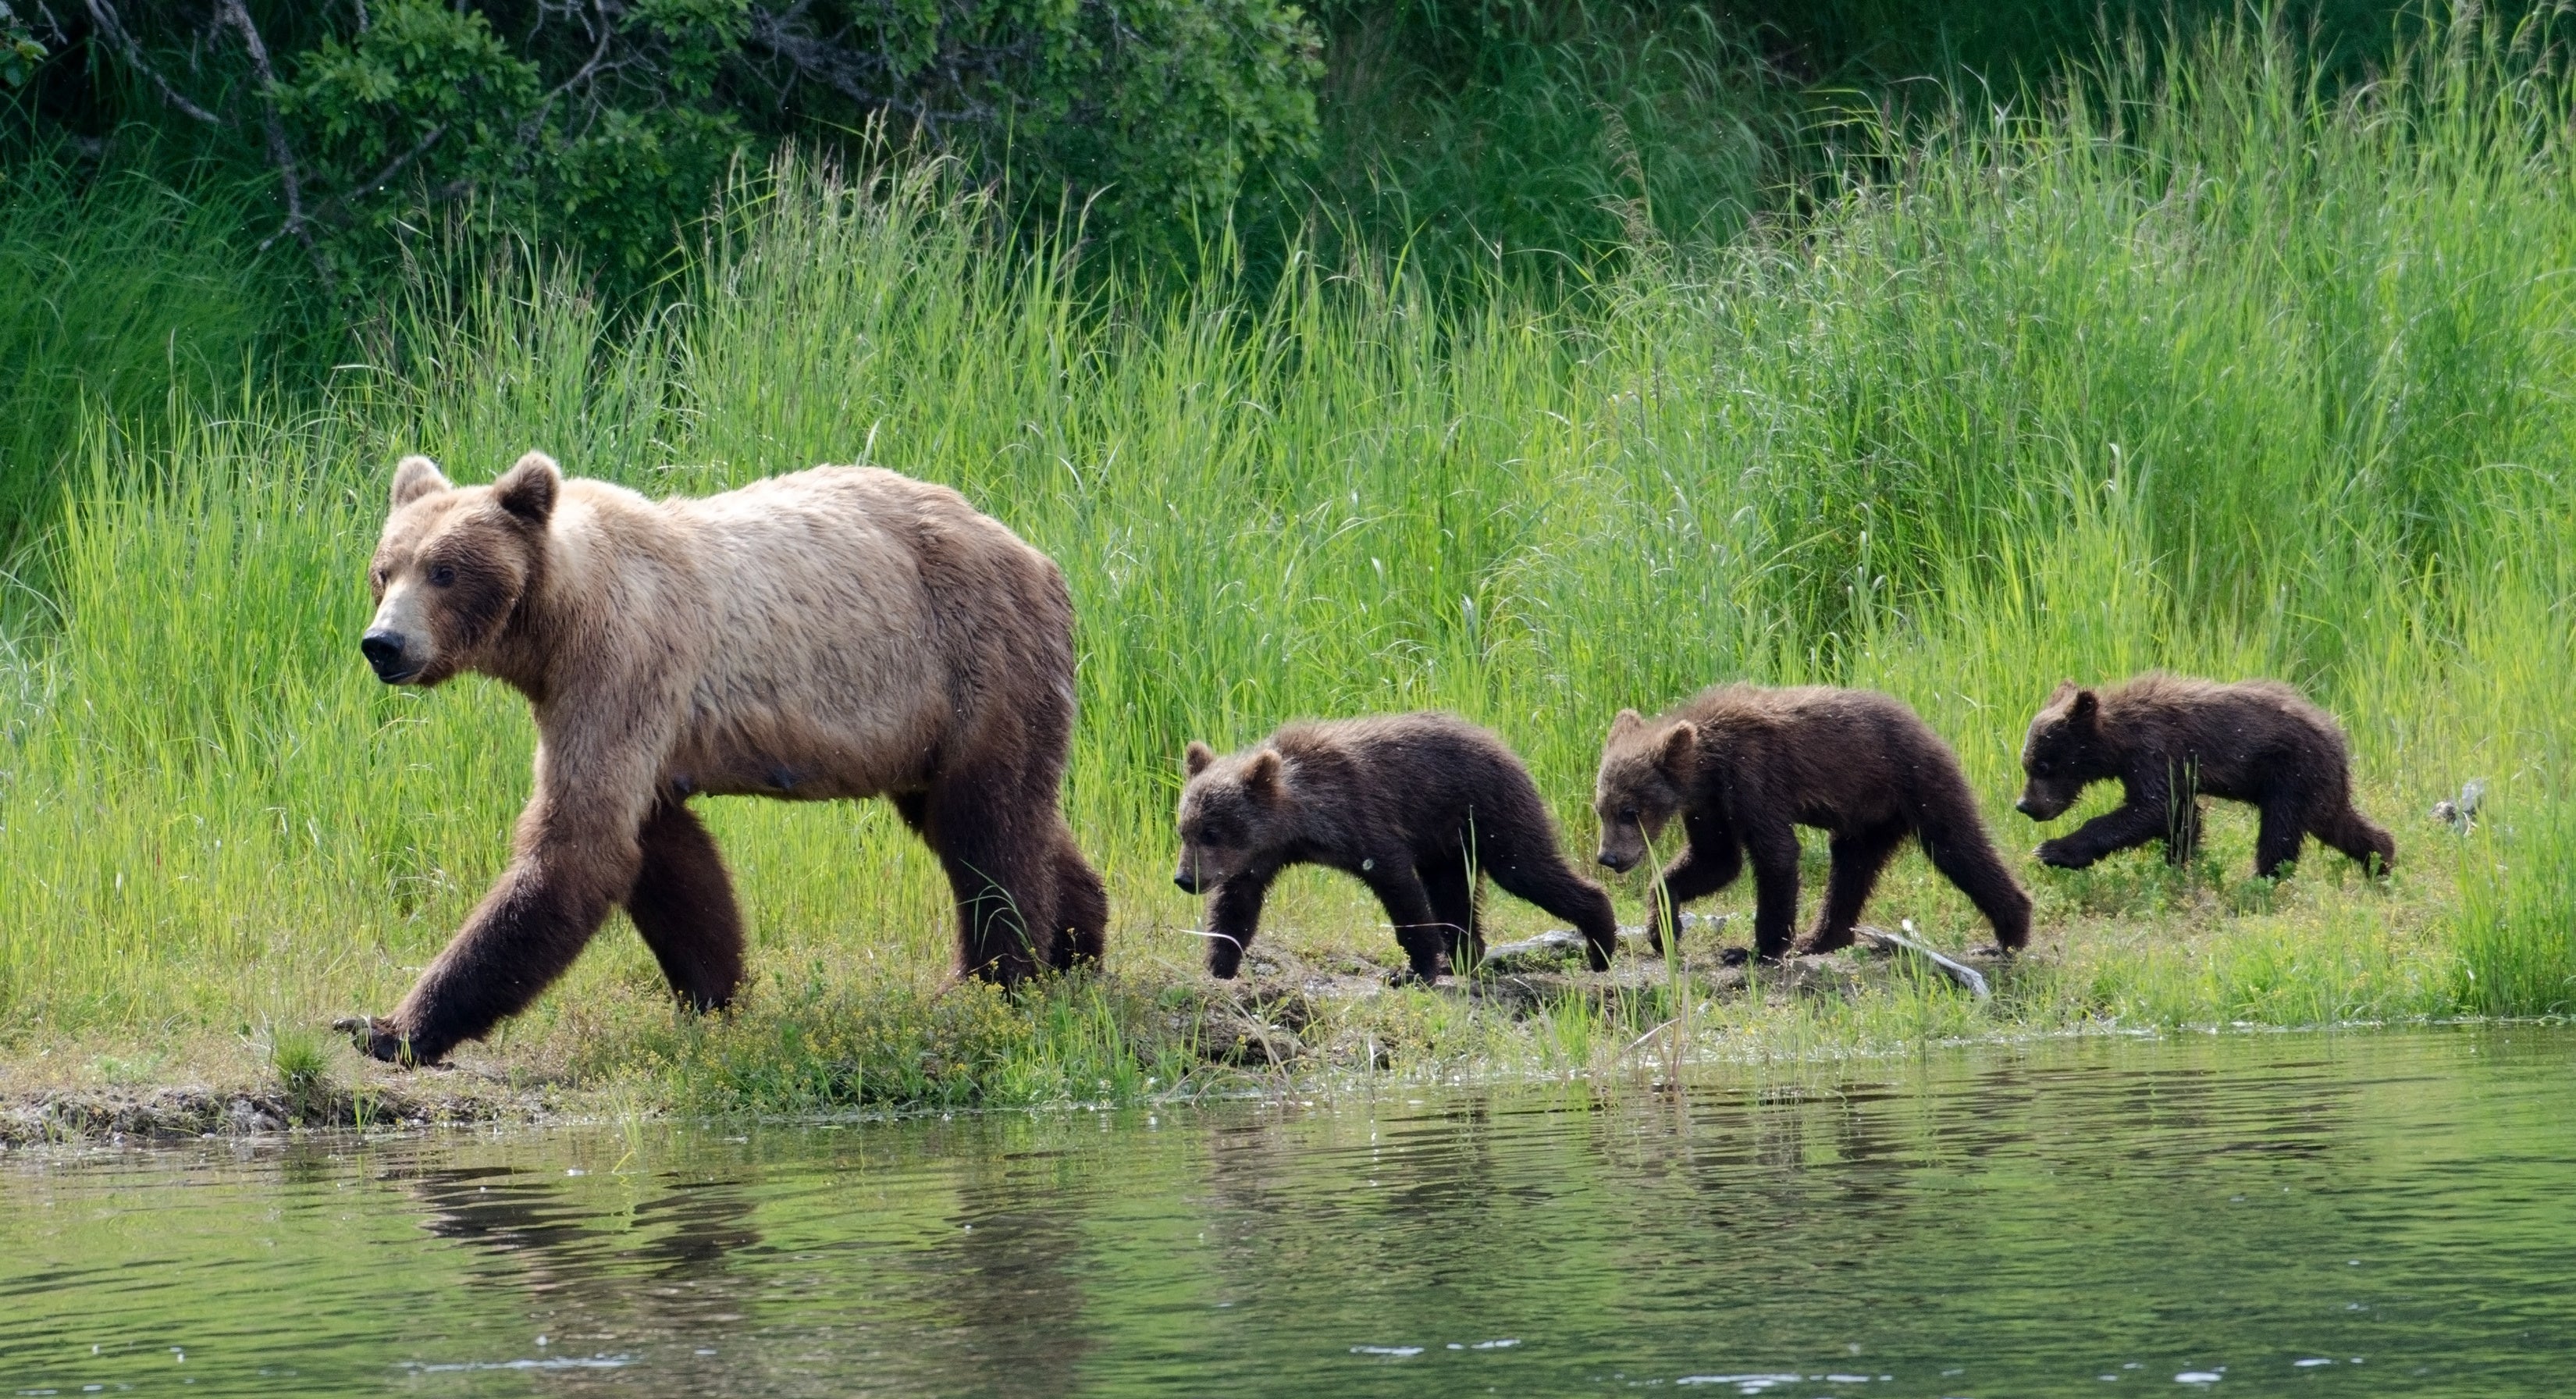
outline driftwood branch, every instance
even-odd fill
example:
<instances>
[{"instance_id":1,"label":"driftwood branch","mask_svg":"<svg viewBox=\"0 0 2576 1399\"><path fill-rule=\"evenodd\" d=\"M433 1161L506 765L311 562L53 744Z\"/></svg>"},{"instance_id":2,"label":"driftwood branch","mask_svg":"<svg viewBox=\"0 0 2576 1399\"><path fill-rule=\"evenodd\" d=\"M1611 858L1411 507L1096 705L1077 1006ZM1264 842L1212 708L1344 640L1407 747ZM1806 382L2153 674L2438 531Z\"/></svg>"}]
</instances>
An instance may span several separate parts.
<instances>
[{"instance_id":1,"label":"driftwood branch","mask_svg":"<svg viewBox=\"0 0 2576 1399\"><path fill-rule=\"evenodd\" d=\"M264 127L271 158L277 168L288 219L280 233L293 235L311 256L326 286L334 281L330 265L315 242L303 200L303 182L276 98L277 77L264 41L240 0L219 0L217 18L235 29L243 40L259 85ZM261 244L264 249L277 234Z\"/></svg>"},{"instance_id":2,"label":"driftwood branch","mask_svg":"<svg viewBox=\"0 0 2576 1399\"><path fill-rule=\"evenodd\" d=\"M113 5L107 0L85 0L85 7L98 31L118 49L129 66L149 80L168 106L201 123L217 126L227 125L224 119L191 101L177 90L146 58L139 44L125 28Z\"/></svg>"}]
</instances>

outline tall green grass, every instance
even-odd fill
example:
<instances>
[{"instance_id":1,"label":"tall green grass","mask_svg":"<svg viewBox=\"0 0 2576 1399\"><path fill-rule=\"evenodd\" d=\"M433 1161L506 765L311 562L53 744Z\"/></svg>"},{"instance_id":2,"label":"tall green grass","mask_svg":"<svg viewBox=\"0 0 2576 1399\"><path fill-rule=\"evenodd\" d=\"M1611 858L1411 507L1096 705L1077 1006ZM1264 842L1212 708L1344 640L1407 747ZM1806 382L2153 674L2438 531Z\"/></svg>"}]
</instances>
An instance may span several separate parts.
<instances>
[{"instance_id":1,"label":"tall green grass","mask_svg":"<svg viewBox=\"0 0 2576 1399\"><path fill-rule=\"evenodd\" d=\"M2351 726L2363 805L2399 832L2401 867L2383 887L2320 852L2284 887L2249 881L2250 822L2224 815L2203 863L2177 875L2145 855L2072 876L2028 866L2050 971L1980 1023L2275 1021L2566 1009L2576 968L2576 827L2567 817L2576 384L2576 182L2565 77L2490 30L2428 37L2370 89L2330 97L2279 33L2239 25L2157 58L2115 58L2081 96L2025 117L1969 109L1898 145L1810 218L1734 244L1651 246L1585 299L1438 301L1391 263L1298 260L1258 297L1219 268L1179 295L1075 277L1061 249L1017 252L937 166L834 175L789 164L738 187L666 313L621 330L561 270L516 263L411 306L374 358L307 413L250 391L218 412L183 412L149 453L95 432L55 563L59 625L18 640L0 809L0 1028L7 1041L302 1022L395 997L496 873L526 777L531 731L516 697L470 678L428 696L377 687L353 651L389 462L421 449L472 481L541 446L578 473L694 493L817 462L865 460L954 484L1063 562L1080 609L1081 713L1068 804L1113 887L1115 965L1150 982L1196 963L1195 908L1165 881L1177 753L1189 738L1240 744L1288 718L1442 704L1495 727L1526 754L1580 846L1592 760L1610 715L1732 677L1876 684L1910 700L1956 743L2008 846L2037 834L2009 809L2020 728L2059 677L2115 678L2148 666L2298 680ZM800 1044L843 1035L852 1065L916 1053L845 988L919 999L944 970L948 896L933 864L882 810L709 803L750 909L761 979L736 1028L637 1031L613 1042L799 1102ZM1011 1041L1012 1096L1086 1095L1170 1051L1168 1005L1051 1000L1064 1036ZM504 1045L662 1021L651 960L616 933ZM1270 936L1308 950L1384 942L1355 886L1295 879ZM1953 944L1981 935L1971 909L1909 856L1881 906ZM2470 776L2490 783L2485 825L2459 841L2419 814ZM1962 1022L1907 1001L1898 1018L1949 1034Z\"/></svg>"}]
</instances>

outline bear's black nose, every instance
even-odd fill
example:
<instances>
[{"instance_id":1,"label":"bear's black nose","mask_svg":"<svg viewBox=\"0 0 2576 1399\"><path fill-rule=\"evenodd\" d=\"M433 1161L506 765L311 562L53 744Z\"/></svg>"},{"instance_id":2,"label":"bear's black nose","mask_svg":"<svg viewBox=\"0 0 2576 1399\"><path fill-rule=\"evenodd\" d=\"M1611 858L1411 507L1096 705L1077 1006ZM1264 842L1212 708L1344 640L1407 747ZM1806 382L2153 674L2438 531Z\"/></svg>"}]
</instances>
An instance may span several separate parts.
<instances>
[{"instance_id":1,"label":"bear's black nose","mask_svg":"<svg viewBox=\"0 0 2576 1399\"><path fill-rule=\"evenodd\" d=\"M363 636L360 644L362 652L379 678L390 683L405 672L405 640L400 634L387 630L373 630Z\"/></svg>"},{"instance_id":2,"label":"bear's black nose","mask_svg":"<svg viewBox=\"0 0 2576 1399\"><path fill-rule=\"evenodd\" d=\"M1625 865L1619 858L1608 852L1602 852L1597 857L1598 863L1616 872L1624 869Z\"/></svg>"},{"instance_id":3,"label":"bear's black nose","mask_svg":"<svg viewBox=\"0 0 2576 1399\"><path fill-rule=\"evenodd\" d=\"M1197 893L1197 881L1187 873L1177 873L1173 881L1178 888L1185 892L1192 893Z\"/></svg>"},{"instance_id":4,"label":"bear's black nose","mask_svg":"<svg viewBox=\"0 0 2576 1399\"><path fill-rule=\"evenodd\" d=\"M2040 812L2034 800L2030 796L2025 796L2016 801L2015 809L2026 816L2036 818L2040 816Z\"/></svg>"}]
</instances>

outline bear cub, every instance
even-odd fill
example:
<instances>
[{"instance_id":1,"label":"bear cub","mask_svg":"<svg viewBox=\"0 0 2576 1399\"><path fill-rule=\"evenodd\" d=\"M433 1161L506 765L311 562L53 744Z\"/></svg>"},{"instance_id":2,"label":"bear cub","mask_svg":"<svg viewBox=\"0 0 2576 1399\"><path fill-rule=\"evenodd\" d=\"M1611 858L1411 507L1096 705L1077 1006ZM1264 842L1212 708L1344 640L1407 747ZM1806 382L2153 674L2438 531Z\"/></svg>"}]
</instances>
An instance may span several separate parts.
<instances>
[{"instance_id":1,"label":"bear cub","mask_svg":"<svg viewBox=\"0 0 2576 1399\"><path fill-rule=\"evenodd\" d=\"M2027 783L2016 809L2043 823L2062 815L2093 782L2118 779L2126 792L2122 806L2036 848L2037 859L2052 866L2080 870L2113 852L2161 840L2169 864L2186 864L2199 842L2202 794L2252 804L2260 812L2254 872L2276 878L2292 870L2310 833L2364 865L2381 871L2394 866L2394 840L2351 806L2347 741L2336 721L2290 686L2266 680L2226 683L2151 673L2101 692L2064 681L2029 726L2022 757Z\"/></svg>"},{"instance_id":2,"label":"bear cub","mask_svg":"<svg viewBox=\"0 0 2576 1399\"><path fill-rule=\"evenodd\" d=\"M1754 954L1775 961L1789 952L1799 892L1799 847L1794 825L1822 828L1832 837L1828 888L1804 952L1829 952L1851 945L1859 916L1885 864L1911 834L1934 865L1984 912L2006 952L2027 942L2031 903L1995 853L1954 753L1908 706L1883 693L1818 687L1771 689L1739 684L1714 687L1651 721L1625 709L1615 718L1602 755L1594 803L1603 829L1599 863L1621 873L1636 866L1671 821L1681 820L1685 844L1658 877L1667 897L1656 900L1647 922L1650 947L1667 949L1667 919L1687 903L1726 888L1749 858L1755 882Z\"/></svg>"},{"instance_id":3,"label":"bear cub","mask_svg":"<svg viewBox=\"0 0 2576 1399\"><path fill-rule=\"evenodd\" d=\"M1285 726L1255 749L1220 757L1201 742L1188 745L1178 818L1181 852L1175 882L1183 891L1208 894L1208 971L1220 979L1233 977L1255 933L1267 889L1285 866L1309 862L1343 870L1366 883L1384 906L1410 964L1403 978L1426 983L1483 955L1477 908L1482 879L1573 924L1585 939L1592 968L1607 968L1616 937L1612 904L1602 888L1574 871L1562 857L1551 818L1524 765L1498 737L1446 713L1411 714Z\"/></svg>"}]
</instances>

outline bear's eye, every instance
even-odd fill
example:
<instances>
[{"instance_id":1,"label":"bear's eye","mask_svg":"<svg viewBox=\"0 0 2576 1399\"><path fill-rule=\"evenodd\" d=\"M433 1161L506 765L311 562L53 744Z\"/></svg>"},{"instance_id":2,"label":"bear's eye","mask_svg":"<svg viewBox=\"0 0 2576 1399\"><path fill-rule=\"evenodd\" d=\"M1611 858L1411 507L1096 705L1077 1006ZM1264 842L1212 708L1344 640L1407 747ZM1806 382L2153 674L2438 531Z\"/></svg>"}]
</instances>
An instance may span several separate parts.
<instances>
[{"instance_id":1,"label":"bear's eye","mask_svg":"<svg viewBox=\"0 0 2576 1399\"><path fill-rule=\"evenodd\" d=\"M2044 777L2050 775L2052 765L2045 759L2033 762L2031 769L2033 775Z\"/></svg>"},{"instance_id":2,"label":"bear's eye","mask_svg":"<svg viewBox=\"0 0 2576 1399\"><path fill-rule=\"evenodd\" d=\"M1628 822L1634 822L1640 819L1640 811L1634 807L1626 807L1620 813L1620 820Z\"/></svg>"},{"instance_id":3,"label":"bear's eye","mask_svg":"<svg viewBox=\"0 0 2576 1399\"><path fill-rule=\"evenodd\" d=\"M434 586L442 588L451 586L455 581L455 571L453 567L445 564L432 566L428 573L428 580Z\"/></svg>"},{"instance_id":4,"label":"bear's eye","mask_svg":"<svg viewBox=\"0 0 2576 1399\"><path fill-rule=\"evenodd\" d=\"M385 569L377 568L370 572L370 581L375 588L381 591L385 584L387 576Z\"/></svg>"}]
</instances>

